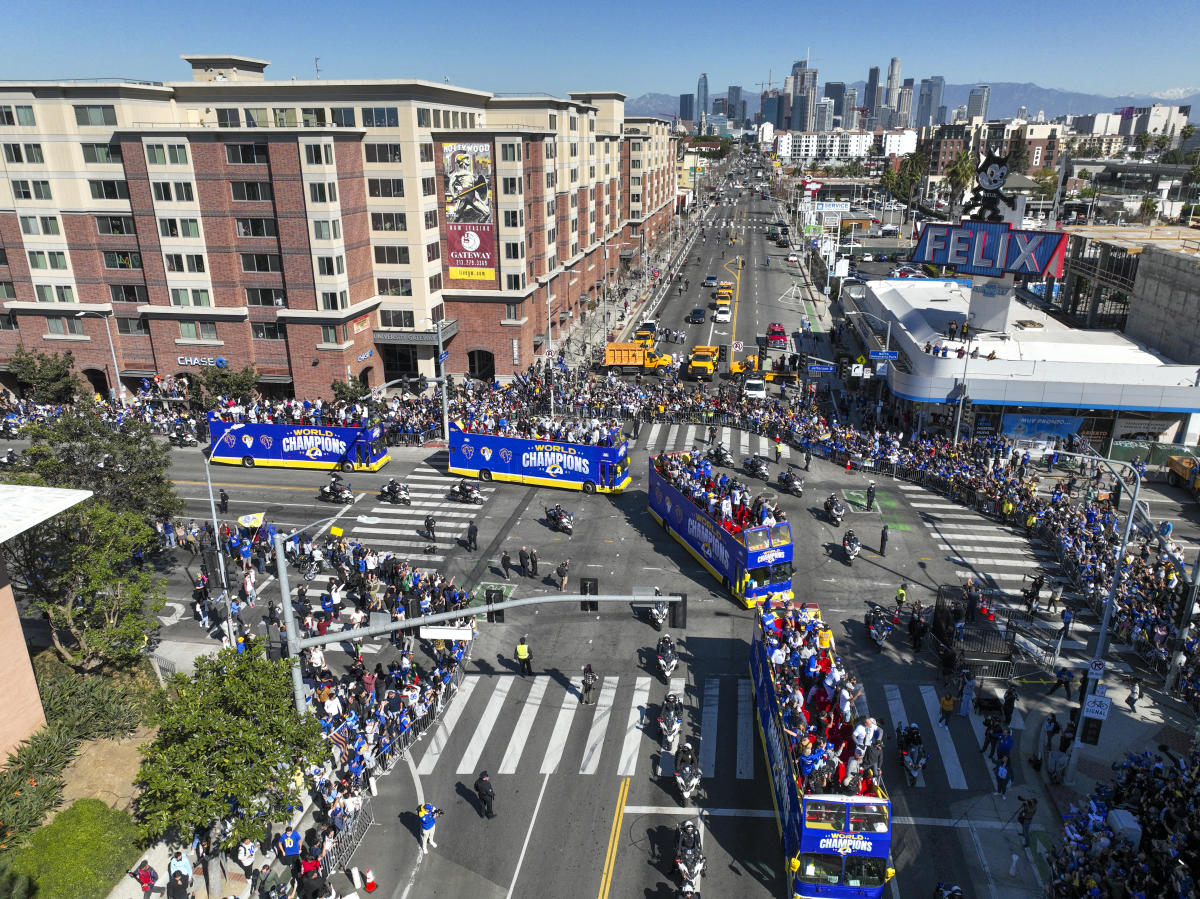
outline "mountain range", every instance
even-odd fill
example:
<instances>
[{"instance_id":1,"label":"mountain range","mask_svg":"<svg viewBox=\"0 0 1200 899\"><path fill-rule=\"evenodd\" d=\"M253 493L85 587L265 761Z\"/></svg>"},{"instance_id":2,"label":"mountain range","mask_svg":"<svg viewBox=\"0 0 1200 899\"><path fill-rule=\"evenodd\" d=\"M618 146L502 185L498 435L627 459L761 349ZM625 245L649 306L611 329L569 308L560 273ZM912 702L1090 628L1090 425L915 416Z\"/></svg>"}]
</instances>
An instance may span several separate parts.
<instances>
[{"instance_id":1,"label":"mountain range","mask_svg":"<svg viewBox=\"0 0 1200 899\"><path fill-rule=\"evenodd\" d=\"M1064 114L1106 113L1122 107L1152 105L1157 102L1169 105L1193 105L1195 119L1200 117L1200 89L1188 87L1158 91L1152 95L1106 96L1047 88L1031 83L1001 82L990 84L989 118L1014 117L1021 106L1025 106L1031 117L1042 111L1047 119ZM678 114L678 95L648 93L626 101L626 113L633 115L657 115L674 116ZM942 100L950 113L957 106L966 104L969 93L976 84L946 84ZM758 111L760 98L756 92L744 91L749 116ZM858 87L860 97L865 93L865 82L860 81L848 86ZM726 96L721 93L710 95L711 100ZM914 95L913 106L915 111L917 99Z\"/></svg>"}]
</instances>

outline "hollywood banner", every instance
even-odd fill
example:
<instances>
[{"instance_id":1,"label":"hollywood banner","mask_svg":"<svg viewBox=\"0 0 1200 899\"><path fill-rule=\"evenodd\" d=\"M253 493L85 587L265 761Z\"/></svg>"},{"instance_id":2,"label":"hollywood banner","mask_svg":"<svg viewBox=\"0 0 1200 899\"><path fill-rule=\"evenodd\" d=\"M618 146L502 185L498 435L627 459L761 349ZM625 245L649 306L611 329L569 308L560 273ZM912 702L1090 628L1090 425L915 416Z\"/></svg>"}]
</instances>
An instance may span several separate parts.
<instances>
[{"instance_id":1,"label":"hollywood banner","mask_svg":"<svg viewBox=\"0 0 1200 899\"><path fill-rule=\"evenodd\" d=\"M485 143L443 144L443 163L445 175L444 203L447 238L447 277L452 280L491 281L496 278L496 241L492 202L493 168L491 146Z\"/></svg>"}]
</instances>

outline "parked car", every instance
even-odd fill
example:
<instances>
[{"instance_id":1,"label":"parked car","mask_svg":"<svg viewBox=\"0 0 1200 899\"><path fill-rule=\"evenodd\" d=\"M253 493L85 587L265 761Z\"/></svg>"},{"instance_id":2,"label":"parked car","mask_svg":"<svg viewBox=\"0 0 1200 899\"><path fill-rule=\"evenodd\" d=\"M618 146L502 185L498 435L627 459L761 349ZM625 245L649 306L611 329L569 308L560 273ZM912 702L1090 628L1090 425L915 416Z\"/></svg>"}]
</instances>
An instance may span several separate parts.
<instances>
[{"instance_id":1,"label":"parked car","mask_svg":"<svg viewBox=\"0 0 1200 899\"><path fill-rule=\"evenodd\" d=\"M687 317L687 322L691 324L702 324L706 319L706 310L702 307L694 307Z\"/></svg>"},{"instance_id":2,"label":"parked car","mask_svg":"<svg viewBox=\"0 0 1200 899\"><path fill-rule=\"evenodd\" d=\"M786 262L794 264L799 264L799 256L795 253L790 253L787 257Z\"/></svg>"},{"instance_id":3,"label":"parked car","mask_svg":"<svg viewBox=\"0 0 1200 899\"><path fill-rule=\"evenodd\" d=\"M785 237L779 237L776 242L777 247L784 248L790 247L790 241Z\"/></svg>"},{"instance_id":4,"label":"parked car","mask_svg":"<svg viewBox=\"0 0 1200 899\"><path fill-rule=\"evenodd\" d=\"M871 253L865 253L860 257L860 261L865 262L871 262L875 261L875 256Z\"/></svg>"}]
</instances>

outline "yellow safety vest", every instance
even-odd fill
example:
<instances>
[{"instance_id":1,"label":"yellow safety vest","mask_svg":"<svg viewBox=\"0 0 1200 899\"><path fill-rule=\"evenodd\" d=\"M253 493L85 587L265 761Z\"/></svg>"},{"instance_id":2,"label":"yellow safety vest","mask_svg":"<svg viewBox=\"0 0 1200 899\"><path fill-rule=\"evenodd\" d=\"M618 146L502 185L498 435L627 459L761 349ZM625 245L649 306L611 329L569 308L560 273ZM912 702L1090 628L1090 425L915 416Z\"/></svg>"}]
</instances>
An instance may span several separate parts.
<instances>
[{"instance_id":1,"label":"yellow safety vest","mask_svg":"<svg viewBox=\"0 0 1200 899\"><path fill-rule=\"evenodd\" d=\"M902 588L898 588L896 595L896 598L899 604L903 604L906 600L906 591Z\"/></svg>"},{"instance_id":2,"label":"yellow safety vest","mask_svg":"<svg viewBox=\"0 0 1200 899\"><path fill-rule=\"evenodd\" d=\"M525 660L529 658L529 649L528 645L524 643L519 643L516 648L516 655L519 660Z\"/></svg>"}]
</instances>

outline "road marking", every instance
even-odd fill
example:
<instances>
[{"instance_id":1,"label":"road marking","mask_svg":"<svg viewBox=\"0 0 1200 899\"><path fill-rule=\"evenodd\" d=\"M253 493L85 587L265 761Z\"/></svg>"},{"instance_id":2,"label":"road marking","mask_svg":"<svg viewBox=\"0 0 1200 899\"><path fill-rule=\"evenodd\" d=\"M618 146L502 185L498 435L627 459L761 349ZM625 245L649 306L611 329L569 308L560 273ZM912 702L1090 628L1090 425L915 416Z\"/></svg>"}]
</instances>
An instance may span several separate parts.
<instances>
[{"instance_id":1,"label":"road marking","mask_svg":"<svg viewBox=\"0 0 1200 899\"><path fill-rule=\"evenodd\" d=\"M898 734L899 728L912 722L905 712L899 686L894 684L884 684L885 697L893 732ZM915 785L924 789L926 785L922 770L918 772Z\"/></svg>"},{"instance_id":2,"label":"road marking","mask_svg":"<svg viewBox=\"0 0 1200 899\"><path fill-rule=\"evenodd\" d=\"M669 429L667 436L667 448L670 449L675 447L680 425L676 424L672 424Z\"/></svg>"},{"instance_id":3,"label":"road marking","mask_svg":"<svg viewBox=\"0 0 1200 899\"><path fill-rule=\"evenodd\" d=\"M721 430L721 442L727 449L730 445L730 427L723 427Z\"/></svg>"},{"instance_id":4,"label":"road marking","mask_svg":"<svg viewBox=\"0 0 1200 899\"><path fill-rule=\"evenodd\" d=\"M550 775L545 775L533 812L529 819L529 823L523 844L516 865L509 888L506 894L506 899L512 899L518 878L528 846L548 781Z\"/></svg>"},{"instance_id":5,"label":"road marking","mask_svg":"<svg viewBox=\"0 0 1200 899\"><path fill-rule=\"evenodd\" d=\"M753 707L752 686L749 678L739 678L738 683L737 745L736 779L749 780L754 779L753 724Z\"/></svg>"},{"instance_id":6,"label":"road marking","mask_svg":"<svg viewBox=\"0 0 1200 899\"><path fill-rule=\"evenodd\" d=\"M1040 564L1036 559L1011 559L992 556L984 557L948 555L946 560L952 564L957 565L1012 567L1019 567L1028 568Z\"/></svg>"},{"instance_id":7,"label":"road marking","mask_svg":"<svg viewBox=\"0 0 1200 899\"><path fill-rule=\"evenodd\" d=\"M721 678L711 677L705 680L704 685L701 719L701 736L698 757L702 777L712 777L715 765L715 758L717 747L718 723L718 714Z\"/></svg>"},{"instance_id":8,"label":"road marking","mask_svg":"<svg viewBox=\"0 0 1200 899\"><path fill-rule=\"evenodd\" d=\"M646 440L646 447L647 449L655 445L658 438L658 435L661 428L661 423L654 423Z\"/></svg>"},{"instance_id":9,"label":"road marking","mask_svg":"<svg viewBox=\"0 0 1200 899\"><path fill-rule=\"evenodd\" d=\"M651 681L651 677L639 677L636 681L623 745L618 768L618 776L631 776L635 774L641 740L643 735L642 726L647 719Z\"/></svg>"},{"instance_id":10,"label":"road marking","mask_svg":"<svg viewBox=\"0 0 1200 899\"><path fill-rule=\"evenodd\" d=\"M694 443L696 435L696 426L690 424L685 432L684 447L690 450Z\"/></svg>"},{"instance_id":11,"label":"road marking","mask_svg":"<svg viewBox=\"0 0 1200 899\"><path fill-rule=\"evenodd\" d=\"M579 774L593 775L597 772L600 759L600 754L611 713L615 700L618 678L614 676L604 677L604 679L586 744Z\"/></svg>"},{"instance_id":12,"label":"road marking","mask_svg":"<svg viewBox=\"0 0 1200 899\"><path fill-rule=\"evenodd\" d=\"M932 724L932 729L950 788L955 789L967 789L966 779L954 747L954 742L948 729L940 727L937 723L940 717L940 707L936 688L932 685L921 685L920 690L928 716Z\"/></svg>"},{"instance_id":13,"label":"road marking","mask_svg":"<svg viewBox=\"0 0 1200 899\"><path fill-rule=\"evenodd\" d=\"M740 434L740 452L744 455L749 455L750 449L749 433L743 430Z\"/></svg>"},{"instance_id":14,"label":"road marking","mask_svg":"<svg viewBox=\"0 0 1200 899\"><path fill-rule=\"evenodd\" d=\"M455 773L462 774L475 771L491 732L500 713L513 681L513 677L500 677L485 709L477 724L475 731Z\"/></svg>"},{"instance_id":15,"label":"road marking","mask_svg":"<svg viewBox=\"0 0 1200 899\"><path fill-rule=\"evenodd\" d=\"M436 730L418 768L418 775L427 776L432 773L448 741L450 735L468 702L478 680L478 676L465 678L442 718L441 724Z\"/></svg>"},{"instance_id":16,"label":"road marking","mask_svg":"<svg viewBox=\"0 0 1200 899\"><path fill-rule=\"evenodd\" d=\"M774 810L768 809L701 808L694 806L683 807L673 806L627 805L625 809L626 813L633 815L657 815L695 817L699 816L716 817L743 817L761 819L772 819L776 817Z\"/></svg>"},{"instance_id":17,"label":"road marking","mask_svg":"<svg viewBox=\"0 0 1200 899\"><path fill-rule=\"evenodd\" d=\"M534 680L529 693L523 702L521 714L515 726L504 755L497 771L501 774L515 774L523 750L529 738L534 721L538 713L549 682L549 677L541 677Z\"/></svg>"},{"instance_id":18,"label":"road marking","mask_svg":"<svg viewBox=\"0 0 1200 899\"><path fill-rule=\"evenodd\" d=\"M602 872L602 878L597 899L607 899L611 888L617 850L625 808L625 803L629 793L630 778L623 778L619 787L617 800Z\"/></svg>"}]
</instances>

